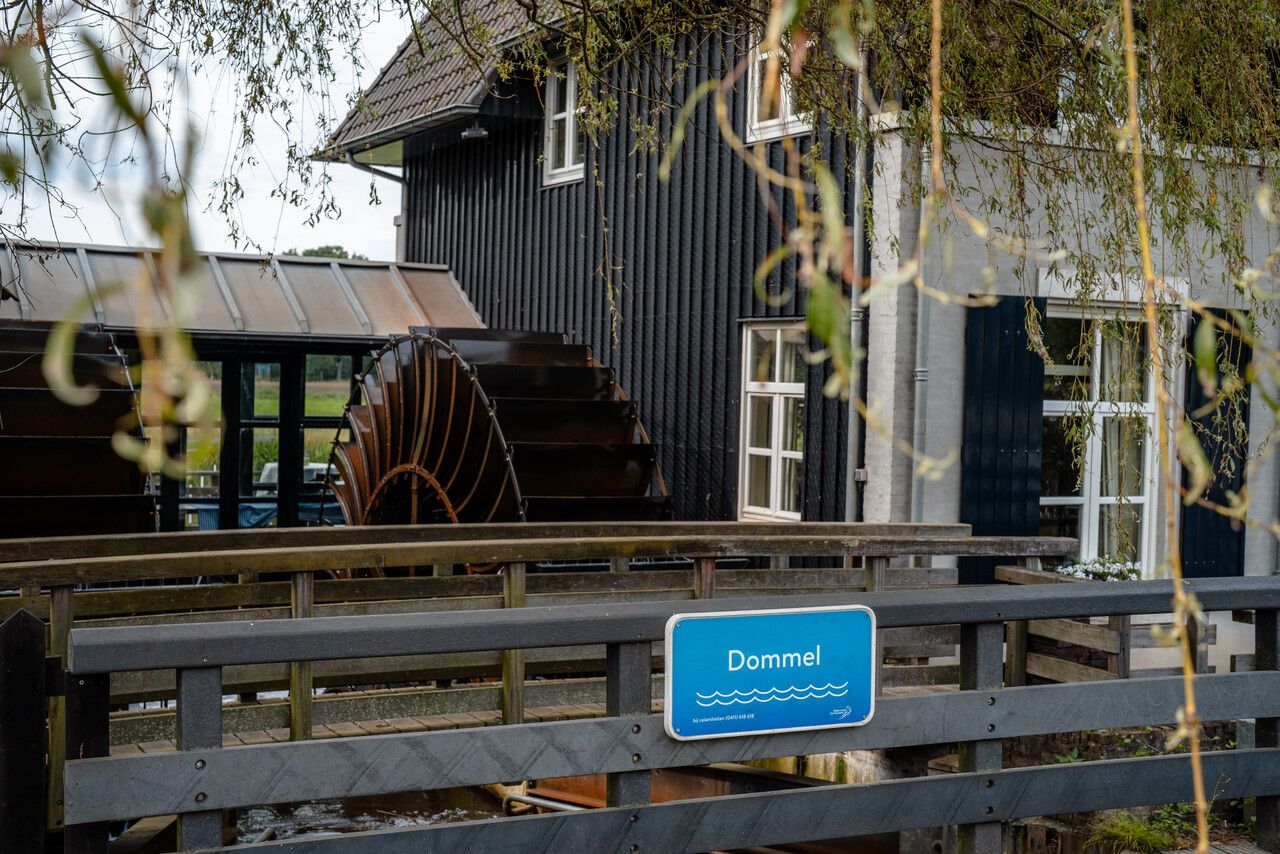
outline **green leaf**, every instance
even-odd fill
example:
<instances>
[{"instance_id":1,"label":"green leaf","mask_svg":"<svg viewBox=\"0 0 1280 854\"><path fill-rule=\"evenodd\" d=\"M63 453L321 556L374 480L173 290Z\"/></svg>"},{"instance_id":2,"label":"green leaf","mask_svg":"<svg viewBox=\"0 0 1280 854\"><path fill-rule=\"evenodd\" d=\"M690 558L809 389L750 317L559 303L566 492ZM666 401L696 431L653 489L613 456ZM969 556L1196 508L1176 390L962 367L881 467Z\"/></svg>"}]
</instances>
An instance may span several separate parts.
<instances>
[{"instance_id":1,"label":"green leaf","mask_svg":"<svg viewBox=\"0 0 1280 854\"><path fill-rule=\"evenodd\" d=\"M1216 362L1217 346L1216 328L1209 317L1202 317L1197 324L1193 342L1193 351L1198 379L1206 396L1211 397L1217 392L1217 366Z\"/></svg>"},{"instance_id":2,"label":"green leaf","mask_svg":"<svg viewBox=\"0 0 1280 854\"><path fill-rule=\"evenodd\" d=\"M1187 491L1183 501L1188 506L1195 502L1205 491L1213 480L1213 469L1196 435L1192 422L1184 419L1177 428L1176 439L1178 455L1188 473Z\"/></svg>"}]
</instances>

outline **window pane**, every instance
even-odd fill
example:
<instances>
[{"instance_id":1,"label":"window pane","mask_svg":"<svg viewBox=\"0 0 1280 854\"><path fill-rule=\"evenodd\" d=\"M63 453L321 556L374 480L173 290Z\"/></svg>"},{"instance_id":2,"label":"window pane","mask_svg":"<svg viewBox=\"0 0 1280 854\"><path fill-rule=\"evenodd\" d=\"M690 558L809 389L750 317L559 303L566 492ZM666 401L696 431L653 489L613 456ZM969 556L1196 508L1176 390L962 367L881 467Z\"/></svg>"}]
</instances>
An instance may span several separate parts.
<instances>
[{"instance_id":1,"label":"window pane","mask_svg":"<svg viewBox=\"0 0 1280 854\"><path fill-rule=\"evenodd\" d=\"M1127 562L1137 563L1139 559L1142 529L1142 504L1125 503L1127 504L1105 504L1100 507L1098 556L1102 558L1112 558Z\"/></svg>"},{"instance_id":2,"label":"window pane","mask_svg":"<svg viewBox=\"0 0 1280 854\"><path fill-rule=\"evenodd\" d=\"M1100 399L1119 402L1143 402L1146 398L1148 368L1145 329L1139 324L1130 322L1105 324L1102 329L1100 374L1101 382Z\"/></svg>"},{"instance_id":3,"label":"window pane","mask_svg":"<svg viewBox=\"0 0 1280 854\"><path fill-rule=\"evenodd\" d=\"M551 150L552 169L563 169L566 165L566 119L561 118L553 121L552 126Z\"/></svg>"},{"instance_id":4,"label":"window pane","mask_svg":"<svg viewBox=\"0 0 1280 854\"><path fill-rule=\"evenodd\" d=\"M240 495L244 497L272 497L276 495L278 479L279 439L277 428L247 428L241 430Z\"/></svg>"},{"instance_id":5,"label":"window pane","mask_svg":"<svg viewBox=\"0 0 1280 854\"><path fill-rule=\"evenodd\" d=\"M774 329L752 329L749 335L750 349L748 382L774 382L774 367L776 344L776 335Z\"/></svg>"},{"instance_id":6,"label":"window pane","mask_svg":"<svg viewBox=\"0 0 1280 854\"><path fill-rule=\"evenodd\" d=\"M780 362L781 382L801 383L805 381L806 367L805 354L808 348L807 333L803 328L791 328L782 330L782 356Z\"/></svg>"},{"instance_id":7,"label":"window pane","mask_svg":"<svg viewBox=\"0 0 1280 854\"><path fill-rule=\"evenodd\" d=\"M586 138L584 133L580 132L575 134L575 148L573 154L573 165L581 165L585 162Z\"/></svg>"},{"instance_id":8,"label":"window pane","mask_svg":"<svg viewBox=\"0 0 1280 854\"><path fill-rule=\"evenodd\" d=\"M280 397L280 363L247 363L242 365L241 407L243 417L247 418L278 417Z\"/></svg>"},{"instance_id":9,"label":"window pane","mask_svg":"<svg viewBox=\"0 0 1280 854\"><path fill-rule=\"evenodd\" d=\"M782 476L780 500L780 510L787 512L801 513L801 493L803 461L783 457L782 462Z\"/></svg>"},{"instance_id":10,"label":"window pane","mask_svg":"<svg viewBox=\"0 0 1280 854\"><path fill-rule=\"evenodd\" d=\"M749 422L748 441L749 447L764 449L772 449L772 397L767 395L750 395L748 405L748 416Z\"/></svg>"},{"instance_id":11,"label":"window pane","mask_svg":"<svg viewBox=\"0 0 1280 854\"><path fill-rule=\"evenodd\" d=\"M305 387L304 414L310 416L340 416L349 397L352 360L349 356L307 354L305 366Z\"/></svg>"},{"instance_id":12,"label":"window pane","mask_svg":"<svg viewBox=\"0 0 1280 854\"><path fill-rule=\"evenodd\" d=\"M186 476L184 480L182 494L189 497L216 497L218 493L220 456L221 452L221 429L217 426L205 426L203 427L188 427L186 431Z\"/></svg>"},{"instance_id":13,"label":"window pane","mask_svg":"<svg viewBox=\"0 0 1280 854\"><path fill-rule=\"evenodd\" d=\"M770 507L770 457L761 455L748 455L748 467L747 504L752 506L766 508Z\"/></svg>"},{"instance_id":14,"label":"window pane","mask_svg":"<svg viewBox=\"0 0 1280 854\"><path fill-rule=\"evenodd\" d=\"M552 94L551 102L548 106L550 114L557 114L565 112L568 101L568 93L567 66L562 66L552 72L553 83L551 90Z\"/></svg>"},{"instance_id":15,"label":"window pane","mask_svg":"<svg viewBox=\"0 0 1280 854\"><path fill-rule=\"evenodd\" d=\"M1100 494L1104 497L1129 496L1141 496L1144 492L1144 464L1146 433L1146 418L1117 416L1103 419L1101 450Z\"/></svg>"},{"instance_id":16,"label":"window pane","mask_svg":"<svg viewBox=\"0 0 1280 854\"><path fill-rule=\"evenodd\" d=\"M1042 505L1040 509L1039 522L1039 535L1044 536L1051 536L1075 538L1079 539L1080 531L1080 521L1081 505Z\"/></svg>"},{"instance_id":17,"label":"window pane","mask_svg":"<svg viewBox=\"0 0 1280 854\"><path fill-rule=\"evenodd\" d=\"M764 122L779 118L780 94L775 80L775 85L771 91L766 90L768 83L768 57L760 56L757 67L758 72L756 76L758 89L756 95L758 102L758 122ZM781 75L781 69L779 69L779 78Z\"/></svg>"},{"instance_id":18,"label":"window pane","mask_svg":"<svg viewBox=\"0 0 1280 854\"><path fill-rule=\"evenodd\" d=\"M1045 416L1043 420L1041 478L1041 495L1054 497L1079 495L1084 446L1084 420L1078 417Z\"/></svg>"},{"instance_id":19,"label":"window pane","mask_svg":"<svg viewBox=\"0 0 1280 854\"><path fill-rule=\"evenodd\" d=\"M1084 400L1089 398L1089 366L1093 343L1092 322L1076 318L1047 317L1042 321L1042 330L1044 343L1052 364L1045 364L1044 397L1050 400Z\"/></svg>"},{"instance_id":20,"label":"window pane","mask_svg":"<svg viewBox=\"0 0 1280 854\"><path fill-rule=\"evenodd\" d=\"M790 396L782 398L782 404L783 450L804 452L805 421L804 417L805 403L803 398Z\"/></svg>"}]
</instances>

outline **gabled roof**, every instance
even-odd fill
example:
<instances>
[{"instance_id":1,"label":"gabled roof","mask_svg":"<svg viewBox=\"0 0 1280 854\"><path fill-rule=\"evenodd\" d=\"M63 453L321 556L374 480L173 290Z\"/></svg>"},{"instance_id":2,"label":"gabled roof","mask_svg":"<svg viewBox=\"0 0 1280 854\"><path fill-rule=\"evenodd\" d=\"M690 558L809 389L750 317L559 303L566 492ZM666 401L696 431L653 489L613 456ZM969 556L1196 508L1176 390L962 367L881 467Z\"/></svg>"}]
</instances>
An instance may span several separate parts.
<instances>
[{"instance_id":1,"label":"gabled roof","mask_svg":"<svg viewBox=\"0 0 1280 854\"><path fill-rule=\"evenodd\" d=\"M493 71L502 50L532 28L528 15L514 0L456 0L431 4L427 15L403 43L334 132L326 153L333 158L363 152L397 141L427 127L477 112L493 81Z\"/></svg>"},{"instance_id":2,"label":"gabled roof","mask_svg":"<svg viewBox=\"0 0 1280 854\"><path fill-rule=\"evenodd\" d=\"M317 336L377 337L403 333L412 325L480 327L479 317L450 271L443 265L415 264L288 256L270 256L224 253L202 253L192 275L198 302L190 330L194 333L246 333L270 336L310 335ZM137 280L153 277L155 263L151 250L93 245L31 244L0 247L0 321L57 321L76 315L75 320L123 328L137 325ZM167 317L172 308L158 296L152 311Z\"/></svg>"}]
</instances>

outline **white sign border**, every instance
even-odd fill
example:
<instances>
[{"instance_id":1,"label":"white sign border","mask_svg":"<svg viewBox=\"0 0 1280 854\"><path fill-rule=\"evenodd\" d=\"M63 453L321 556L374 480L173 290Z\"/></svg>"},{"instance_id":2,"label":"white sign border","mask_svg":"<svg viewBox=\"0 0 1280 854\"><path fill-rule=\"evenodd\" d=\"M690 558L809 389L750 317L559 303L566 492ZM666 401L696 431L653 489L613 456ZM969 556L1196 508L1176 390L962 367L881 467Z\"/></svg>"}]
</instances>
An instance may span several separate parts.
<instances>
[{"instance_id":1,"label":"white sign border","mask_svg":"<svg viewBox=\"0 0 1280 854\"><path fill-rule=\"evenodd\" d=\"M848 605L822 606L782 609L768 609L682 613L673 614L666 623L664 633L664 696L663 723L667 736L678 741L691 741L726 738L733 738L864 726L874 718L876 705L877 659L877 622L875 612L866 605ZM695 735L680 735L674 731L672 723L672 699L674 660L672 653L674 627L683 620L741 616L768 616L772 615L864 611L870 619L871 637L870 651L872 687L869 710L865 718L856 721L810 726L754 730L744 732Z\"/></svg>"}]
</instances>

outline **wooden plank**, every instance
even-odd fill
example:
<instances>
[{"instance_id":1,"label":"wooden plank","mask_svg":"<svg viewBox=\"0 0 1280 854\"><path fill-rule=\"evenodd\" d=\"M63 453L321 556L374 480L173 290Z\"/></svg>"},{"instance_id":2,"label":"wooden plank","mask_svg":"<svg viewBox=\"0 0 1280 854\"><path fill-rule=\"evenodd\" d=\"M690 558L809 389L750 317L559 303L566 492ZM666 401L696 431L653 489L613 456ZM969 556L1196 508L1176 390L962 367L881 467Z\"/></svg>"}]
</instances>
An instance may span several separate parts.
<instances>
[{"instance_id":1,"label":"wooden plank","mask_svg":"<svg viewBox=\"0 0 1280 854\"><path fill-rule=\"evenodd\" d=\"M56 695L48 699L48 760L46 813L47 829L60 831L63 827L63 770L66 758L66 696ZM74 601L72 587L58 586L50 590L50 627L49 634L50 654L57 657L65 668L69 643L69 634L74 621Z\"/></svg>"},{"instance_id":2,"label":"wooden plank","mask_svg":"<svg viewBox=\"0 0 1280 854\"><path fill-rule=\"evenodd\" d=\"M1119 632L1105 626L1100 626L1069 620L1033 620L1028 623L1028 631L1030 635L1082 646L1116 655L1121 649L1121 638Z\"/></svg>"},{"instance_id":3,"label":"wooden plank","mask_svg":"<svg viewBox=\"0 0 1280 854\"><path fill-rule=\"evenodd\" d=\"M1114 675L1105 670L1035 653L1027 653L1027 673L1036 676L1058 682L1078 682L1101 681L1115 679Z\"/></svg>"},{"instance_id":4,"label":"wooden plank","mask_svg":"<svg viewBox=\"0 0 1280 854\"><path fill-rule=\"evenodd\" d=\"M574 522L566 523L525 523L313 528L278 528L213 531L10 539L0 542L0 562L76 559L90 557L263 548L314 548L329 545L375 545L391 542L423 542L527 537L532 539L646 535L654 532L686 536L722 536L745 533L757 534L768 526L751 522ZM970 536L971 528L966 524L905 523L800 523L788 523L788 531L804 534L828 534L832 536L884 536L958 538Z\"/></svg>"},{"instance_id":5,"label":"wooden plank","mask_svg":"<svg viewBox=\"0 0 1280 854\"><path fill-rule=\"evenodd\" d=\"M1015 584L1039 584L1080 583L1086 580L1058 573L1020 566L996 566L995 571L995 577L997 581Z\"/></svg>"},{"instance_id":6,"label":"wooden plank","mask_svg":"<svg viewBox=\"0 0 1280 854\"><path fill-rule=\"evenodd\" d=\"M289 666L290 730L291 740L305 740L311 738L313 714L314 662L291 662ZM315 576L309 572L294 573L291 588L291 617L297 619L311 618L314 614Z\"/></svg>"},{"instance_id":7,"label":"wooden plank","mask_svg":"<svg viewBox=\"0 0 1280 854\"><path fill-rule=\"evenodd\" d=\"M510 648L502 650L502 718L504 723L513 724L522 722L524 718L525 650L521 648ZM503 608L521 608L525 607L526 585L526 568L523 563L509 564L503 568Z\"/></svg>"},{"instance_id":8,"label":"wooden plank","mask_svg":"<svg viewBox=\"0 0 1280 854\"><path fill-rule=\"evenodd\" d=\"M979 556L1015 553L1052 556L1073 553L1077 542L1063 538L1027 537L908 538L887 536L808 536L792 532L789 525L753 535L602 537L594 539L512 539L502 540L381 543L377 545L343 545L308 548L265 548L125 556L88 557L72 560L22 561L0 565L0 586L79 584L115 580L131 580L291 571L347 570L376 564L383 566L417 566L438 563L494 563L629 557L721 557L783 553L799 556L818 556L842 553L871 556Z\"/></svg>"}]
</instances>

